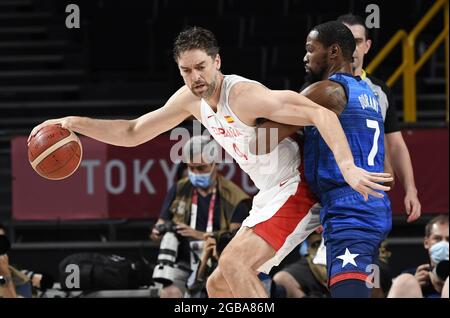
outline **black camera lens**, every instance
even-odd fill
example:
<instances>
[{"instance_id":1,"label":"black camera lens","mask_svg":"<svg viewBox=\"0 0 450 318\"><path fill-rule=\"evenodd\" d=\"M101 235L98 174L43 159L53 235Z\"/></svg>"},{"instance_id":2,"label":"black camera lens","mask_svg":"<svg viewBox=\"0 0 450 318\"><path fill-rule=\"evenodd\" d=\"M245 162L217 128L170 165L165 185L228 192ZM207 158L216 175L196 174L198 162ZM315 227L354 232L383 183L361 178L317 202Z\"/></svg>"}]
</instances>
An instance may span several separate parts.
<instances>
[{"instance_id":1,"label":"black camera lens","mask_svg":"<svg viewBox=\"0 0 450 318\"><path fill-rule=\"evenodd\" d=\"M444 282L449 275L449 261L447 260L443 260L436 265L435 270L436 275Z\"/></svg>"},{"instance_id":2,"label":"black camera lens","mask_svg":"<svg viewBox=\"0 0 450 318\"><path fill-rule=\"evenodd\" d=\"M175 232L176 230L176 225L172 222L169 221L169 222L157 224L155 226L156 230L161 234L159 235L163 235L167 232Z\"/></svg>"},{"instance_id":3,"label":"black camera lens","mask_svg":"<svg viewBox=\"0 0 450 318\"><path fill-rule=\"evenodd\" d=\"M6 254L9 250L10 248L10 242L8 238L4 235L0 235L0 255Z\"/></svg>"}]
</instances>

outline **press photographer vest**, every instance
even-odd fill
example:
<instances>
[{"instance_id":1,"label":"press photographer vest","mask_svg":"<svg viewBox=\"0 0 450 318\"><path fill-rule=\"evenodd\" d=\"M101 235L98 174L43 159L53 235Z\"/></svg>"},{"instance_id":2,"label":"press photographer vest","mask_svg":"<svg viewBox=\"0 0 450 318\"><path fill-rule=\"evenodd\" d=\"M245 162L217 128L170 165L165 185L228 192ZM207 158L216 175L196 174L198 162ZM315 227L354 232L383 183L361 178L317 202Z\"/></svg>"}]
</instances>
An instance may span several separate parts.
<instances>
[{"instance_id":1,"label":"press photographer vest","mask_svg":"<svg viewBox=\"0 0 450 318\"><path fill-rule=\"evenodd\" d=\"M236 185L219 174L217 177L217 200L220 200L220 231L214 231L214 236L217 237L222 233L228 231L231 218L238 204L244 200L250 200L249 196ZM172 215L172 221L179 222L186 224L190 224L193 192L194 188L192 184L190 183L188 178L184 178L177 183L175 198L170 206L169 210Z\"/></svg>"}]
</instances>

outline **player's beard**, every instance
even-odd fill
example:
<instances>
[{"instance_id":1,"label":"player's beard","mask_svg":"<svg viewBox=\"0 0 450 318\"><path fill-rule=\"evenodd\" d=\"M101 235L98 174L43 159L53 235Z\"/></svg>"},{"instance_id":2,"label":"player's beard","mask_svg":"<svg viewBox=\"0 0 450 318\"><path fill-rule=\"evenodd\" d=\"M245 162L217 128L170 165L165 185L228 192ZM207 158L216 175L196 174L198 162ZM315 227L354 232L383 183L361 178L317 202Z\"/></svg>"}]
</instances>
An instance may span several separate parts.
<instances>
[{"instance_id":1,"label":"player's beard","mask_svg":"<svg viewBox=\"0 0 450 318\"><path fill-rule=\"evenodd\" d=\"M211 83L203 82L201 84L202 84L206 86L206 90L201 93L199 93L196 91L195 90L195 86L199 84L200 84L200 83L194 83L191 89L192 93L196 96L204 99L208 99L209 98L214 94L216 86L216 80L213 80Z\"/></svg>"},{"instance_id":2,"label":"player's beard","mask_svg":"<svg viewBox=\"0 0 450 318\"><path fill-rule=\"evenodd\" d=\"M310 70L307 72L306 73L304 78L304 82L305 84L303 86L304 88L312 84L323 80L323 77L322 79L324 72L322 71L317 72L313 72Z\"/></svg>"}]
</instances>

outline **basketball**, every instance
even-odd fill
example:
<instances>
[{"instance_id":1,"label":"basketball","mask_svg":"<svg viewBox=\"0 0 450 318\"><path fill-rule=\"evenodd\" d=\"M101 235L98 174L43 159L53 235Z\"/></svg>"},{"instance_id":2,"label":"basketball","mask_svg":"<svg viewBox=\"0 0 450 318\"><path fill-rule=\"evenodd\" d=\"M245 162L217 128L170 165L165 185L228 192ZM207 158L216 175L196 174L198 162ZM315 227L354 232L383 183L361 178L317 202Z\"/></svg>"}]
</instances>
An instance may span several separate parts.
<instances>
[{"instance_id":1,"label":"basketball","mask_svg":"<svg viewBox=\"0 0 450 318\"><path fill-rule=\"evenodd\" d=\"M74 173L80 165L82 157L82 146L80 141L76 134L69 130L63 128L58 125L50 125L41 129L30 141L28 147L28 159L33 169L42 177L52 180L60 180L68 177Z\"/></svg>"}]
</instances>

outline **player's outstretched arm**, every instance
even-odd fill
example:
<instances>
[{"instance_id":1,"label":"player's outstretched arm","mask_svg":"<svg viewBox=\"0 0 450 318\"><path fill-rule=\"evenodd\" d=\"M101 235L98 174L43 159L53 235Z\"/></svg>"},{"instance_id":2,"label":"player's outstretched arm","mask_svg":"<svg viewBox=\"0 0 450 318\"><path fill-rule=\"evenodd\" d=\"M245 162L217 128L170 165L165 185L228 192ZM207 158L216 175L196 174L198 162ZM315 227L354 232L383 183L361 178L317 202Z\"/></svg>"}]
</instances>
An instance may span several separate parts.
<instances>
[{"instance_id":1,"label":"player's outstretched arm","mask_svg":"<svg viewBox=\"0 0 450 318\"><path fill-rule=\"evenodd\" d=\"M160 134L176 126L189 116L190 114L186 106L193 102L193 96L185 86L179 90L168 100L164 106L154 111L148 113L134 120L110 120L94 119L86 117L69 116L57 119L50 119L33 128L29 136L28 141L41 129L46 126L54 124L58 124L65 128L108 144L119 146L131 147L136 146L154 138Z\"/></svg>"},{"instance_id":2,"label":"player's outstretched arm","mask_svg":"<svg viewBox=\"0 0 450 318\"><path fill-rule=\"evenodd\" d=\"M258 118L266 118L270 120L289 125L304 126L312 125L316 126L323 138L334 154L335 159L344 178L351 187L364 196L366 201L369 194L379 198L384 196L380 193L373 190L378 190L389 191L389 187L377 184L391 181L392 177L388 174L384 173L370 173L365 170L355 166L353 157L342 127L335 113L313 102L306 97L292 91L272 91L261 86L254 85L249 89L243 90L235 99L235 107L244 112L244 115L251 113Z\"/></svg>"}]
</instances>

